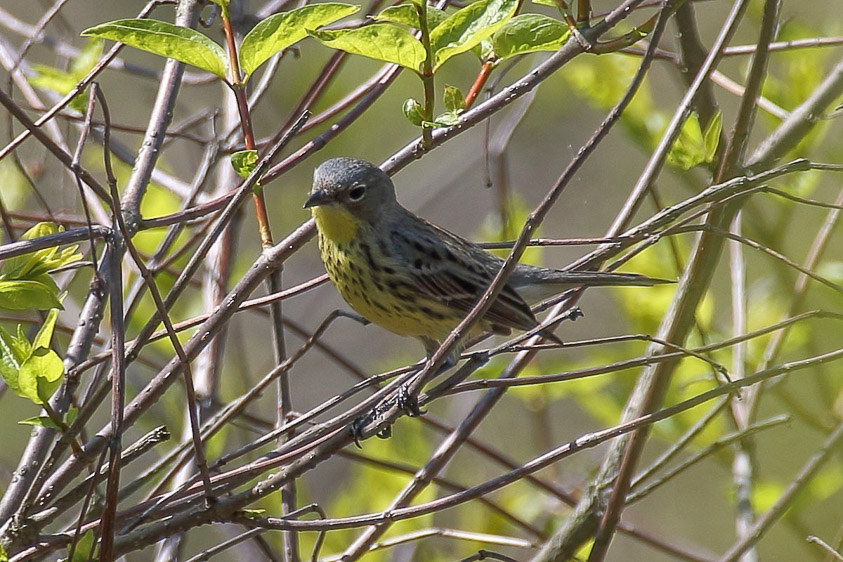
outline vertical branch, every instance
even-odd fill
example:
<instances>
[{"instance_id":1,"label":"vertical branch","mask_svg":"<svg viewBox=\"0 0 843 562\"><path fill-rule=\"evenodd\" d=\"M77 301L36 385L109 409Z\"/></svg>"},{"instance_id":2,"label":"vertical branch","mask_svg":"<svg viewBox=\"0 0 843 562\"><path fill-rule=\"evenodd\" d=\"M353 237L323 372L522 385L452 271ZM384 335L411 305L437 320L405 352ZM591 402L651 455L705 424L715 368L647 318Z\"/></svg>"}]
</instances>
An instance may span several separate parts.
<instances>
[{"instance_id":1,"label":"vertical branch","mask_svg":"<svg viewBox=\"0 0 843 562\"><path fill-rule=\"evenodd\" d=\"M257 150L249 106L239 67L234 30L227 10L223 10L222 22L231 68L231 85L237 103L246 150ZM270 319L272 326L272 345L276 364L280 364L286 359L286 350L281 301L274 301L270 306ZM273 241L263 189L259 183L254 183L253 196L262 246L264 250L272 247ZM277 378L277 407L276 426L282 427L293 410L289 379L289 375L286 370ZM297 535L291 531L282 532L284 543L284 554L286 562L297 562L299 558ZM291 480L282 488L282 515L295 511L297 502L296 497L295 482ZM281 291L283 266L271 272L267 280L267 292L272 293Z\"/></svg>"},{"instance_id":2,"label":"vertical branch","mask_svg":"<svg viewBox=\"0 0 843 562\"><path fill-rule=\"evenodd\" d=\"M140 218L139 210L142 197L157 159L167 126L170 122L183 71L183 64L170 59L166 64L148 127L131 175L123 195L132 202L122 209L130 232L134 233ZM18 469L19 478L13 480L0 502L0 522L4 521L14 512L20 512L28 502L28 498L40 491L37 483L46 479L48 466L35 471L30 468L39 465L50 451L49 442L55 433L45 428L34 428ZM105 304L103 288L95 278L83 306L78 327L74 332L64 360L66 371L71 372L88 354L101 321ZM28 132L37 138L46 138L38 127L49 120L76 95L117 53L122 45L117 45L62 102L38 120ZM78 383L77 377L68 377L51 400L57 413L62 414L69 408L71 397ZM177 24L188 27L194 26L200 3L196 0L180 0L176 20ZM110 199L107 193L88 173L80 174L81 178L105 200ZM114 282L109 276L109 268L104 266L100 276L107 287ZM107 247L101 260L107 263L114 248ZM0 103L8 97L0 89ZM22 141L27 136L19 135L15 142Z\"/></svg>"},{"instance_id":3,"label":"vertical branch","mask_svg":"<svg viewBox=\"0 0 843 562\"><path fill-rule=\"evenodd\" d=\"M113 250L108 254L109 277L111 281L108 288L110 303L111 326L112 374L111 436L109 443L109 462L105 502L100 533L101 543L99 560L110 562L114 559L113 547L114 541L121 461L121 448L123 425L123 410L125 399L125 368L122 287L122 271L121 267L123 250L120 246L123 244L122 235L117 227L119 208L113 210L115 215L110 244Z\"/></svg>"},{"instance_id":4,"label":"vertical branch","mask_svg":"<svg viewBox=\"0 0 843 562\"><path fill-rule=\"evenodd\" d=\"M705 232L700 235L669 312L659 329L658 338L682 346L692 326L696 308L712 276L724 242L723 237ZM758 43L758 51L752 65L746 91L742 101L732 134L715 181L722 182L734 173L734 167L741 155L754 118L755 102L766 74L768 47L774 36L778 17L779 0L768 0ZM609 532L614 529L620 516L632 474L639 458L648 434L647 427L632 434L626 442L619 440L618 446L606 459L623 449L614 477L602 470L614 466L614 461L610 460L601 468L601 477L614 479L614 484L606 511L602 518L594 548L589 558L589 562L602 560L608 550ZM636 411L640 413L650 412L661 403L668 381L677 362L672 361L659 364L645 372L630 402L630 407L637 396L637 390L641 390L641 402L635 405L635 410L627 410L626 414ZM734 33L748 3L744 1L737 1L734 6L729 18L695 82L701 86ZM736 204L732 203L725 208L718 208L707 218L707 224L727 227L737 210ZM654 168L652 159L647 170L652 170L654 175L641 177L635 188L643 188L651 182L661 164ZM691 101L696 91L690 90L683 101ZM651 346L647 353L655 352L659 346Z\"/></svg>"},{"instance_id":5,"label":"vertical branch","mask_svg":"<svg viewBox=\"0 0 843 562\"><path fill-rule=\"evenodd\" d=\"M732 464L732 470L735 502L737 511L735 528L738 537L744 537L754 522L754 512L752 504L752 491L754 467L753 442L748 436L739 441ZM733 327L733 337L739 337L746 333L747 326L746 315L747 309L746 286L746 265L743 254L742 243L731 239L729 246L731 280ZM738 431L744 431L750 422L749 407L746 400L733 398L730 403ZM731 373L735 380L745 377L746 365L745 361L746 349L746 342L739 342L733 348L733 359ZM741 236L741 211L733 219L730 232L736 235ZM743 562L757 562L758 552L753 549L742 557Z\"/></svg>"}]
</instances>

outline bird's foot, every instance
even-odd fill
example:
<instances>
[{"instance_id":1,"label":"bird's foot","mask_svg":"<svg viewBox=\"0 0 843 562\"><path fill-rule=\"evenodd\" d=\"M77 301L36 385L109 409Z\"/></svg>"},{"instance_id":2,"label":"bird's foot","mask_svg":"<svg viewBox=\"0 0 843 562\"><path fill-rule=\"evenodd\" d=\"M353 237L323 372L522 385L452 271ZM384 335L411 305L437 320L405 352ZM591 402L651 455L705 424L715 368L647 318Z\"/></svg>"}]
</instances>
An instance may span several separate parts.
<instances>
[{"instance_id":1,"label":"bird's foot","mask_svg":"<svg viewBox=\"0 0 843 562\"><path fill-rule=\"evenodd\" d=\"M397 407L406 413L410 417L418 417L426 413L427 411L421 409L418 403L418 396L414 393L411 392L409 383L405 383L399 387L396 397Z\"/></svg>"}]
</instances>

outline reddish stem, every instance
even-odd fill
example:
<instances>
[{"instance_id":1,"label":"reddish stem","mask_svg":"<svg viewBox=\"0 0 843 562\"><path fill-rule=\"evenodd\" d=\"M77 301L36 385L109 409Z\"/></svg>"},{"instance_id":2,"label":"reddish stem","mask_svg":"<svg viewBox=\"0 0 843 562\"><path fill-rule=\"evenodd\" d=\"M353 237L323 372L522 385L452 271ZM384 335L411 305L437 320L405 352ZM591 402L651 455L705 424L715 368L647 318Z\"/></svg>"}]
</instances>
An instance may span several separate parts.
<instances>
[{"instance_id":1,"label":"reddish stem","mask_svg":"<svg viewBox=\"0 0 843 562\"><path fill-rule=\"evenodd\" d=\"M493 61L487 61L482 66L475 80L467 94L465 99L467 108L470 108L484 87L492 71L494 63Z\"/></svg>"}]
</instances>

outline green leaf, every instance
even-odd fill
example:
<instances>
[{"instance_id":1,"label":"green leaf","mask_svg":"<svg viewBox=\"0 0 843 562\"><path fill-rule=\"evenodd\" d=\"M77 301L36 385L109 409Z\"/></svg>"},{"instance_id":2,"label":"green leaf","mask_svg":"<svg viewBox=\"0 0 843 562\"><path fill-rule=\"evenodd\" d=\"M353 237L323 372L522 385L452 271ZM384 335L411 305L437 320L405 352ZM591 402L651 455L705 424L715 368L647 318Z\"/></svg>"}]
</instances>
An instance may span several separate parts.
<instances>
[{"instance_id":1,"label":"green leaf","mask_svg":"<svg viewBox=\"0 0 843 562\"><path fill-rule=\"evenodd\" d=\"M77 542L73 558L68 562L88 562L91 551L92 552L95 545L96 538L93 529L90 529L82 535ZM215 3L219 4L224 0L213 0ZM225 0L225 4L227 5L227 0Z\"/></svg>"},{"instance_id":2,"label":"green leaf","mask_svg":"<svg viewBox=\"0 0 843 562\"><path fill-rule=\"evenodd\" d=\"M147 19L124 19L101 24L83 31L81 35L114 40L136 48L185 63L207 71L225 80L227 75L228 67L226 56L222 48L207 36L195 30L174 25L166 22Z\"/></svg>"},{"instance_id":3,"label":"green leaf","mask_svg":"<svg viewBox=\"0 0 843 562\"><path fill-rule=\"evenodd\" d=\"M24 233L21 237L22 240L32 240L64 231L63 228L53 222L47 221L41 222L34 225Z\"/></svg>"},{"instance_id":4,"label":"green leaf","mask_svg":"<svg viewBox=\"0 0 843 562\"><path fill-rule=\"evenodd\" d=\"M242 150L231 155L231 165L239 176L244 179L248 178L254 170L258 161L258 154L256 150Z\"/></svg>"},{"instance_id":5,"label":"green leaf","mask_svg":"<svg viewBox=\"0 0 843 562\"><path fill-rule=\"evenodd\" d=\"M449 113L457 113L466 109L467 106L465 98L461 91L456 87L446 84L444 90L444 104Z\"/></svg>"},{"instance_id":6,"label":"green leaf","mask_svg":"<svg viewBox=\"0 0 843 562\"><path fill-rule=\"evenodd\" d=\"M51 309L48 314L46 319L33 340L31 344L32 348L49 348L57 319L59 313L58 309Z\"/></svg>"},{"instance_id":7,"label":"green leaf","mask_svg":"<svg viewBox=\"0 0 843 562\"><path fill-rule=\"evenodd\" d=\"M45 310L53 308L62 308L61 303L52 289L41 282L28 280L12 280L10 281L0 281L0 308L11 310Z\"/></svg>"},{"instance_id":8,"label":"green leaf","mask_svg":"<svg viewBox=\"0 0 843 562\"><path fill-rule=\"evenodd\" d=\"M46 403L61 383L61 379L64 373L64 367L61 359L55 351L47 348L35 348L21 366L18 381L21 395L40 405Z\"/></svg>"},{"instance_id":9,"label":"green leaf","mask_svg":"<svg viewBox=\"0 0 843 562\"><path fill-rule=\"evenodd\" d=\"M77 80L70 73L52 67L47 65L37 64L32 64L32 70L38 74L28 78L28 80L33 86L64 95L70 92L77 85Z\"/></svg>"},{"instance_id":10,"label":"green leaf","mask_svg":"<svg viewBox=\"0 0 843 562\"><path fill-rule=\"evenodd\" d=\"M516 55L540 51L557 51L567 40L570 32L568 26L562 22L540 14L523 14L510 19L492 38L493 51L499 59L505 59Z\"/></svg>"},{"instance_id":11,"label":"green leaf","mask_svg":"<svg viewBox=\"0 0 843 562\"><path fill-rule=\"evenodd\" d=\"M452 126L458 124L460 116L460 112L454 112L451 111L438 115L431 124L431 121L424 124L428 126L439 127L443 127Z\"/></svg>"},{"instance_id":12,"label":"green leaf","mask_svg":"<svg viewBox=\"0 0 843 562\"><path fill-rule=\"evenodd\" d=\"M327 46L382 61L395 64L419 72L422 63L425 59L425 51L420 41L407 31L390 24L376 24L356 29L329 31L308 31L308 33Z\"/></svg>"},{"instance_id":13,"label":"green leaf","mask_svg":"<svg viewBox=\"0 0 843 562\"><path fill-rule=\"evenodd\" d=\"M8 555L5 549L4 549L2 545L0 545L0 562L8 562Z\"/></svg>"},{"instance_id":14,"label":"green leaf","mask_svg":"<svg viewBox=\"0 0 843 562\"><path fill-rule=\"evenodd\" d=\"M0 279L16 279L43 280L38 278L49 271L81 259L82 255L76 252L79 246L73 245L61 250L54 247L41 250L5 260L0 265ZM58 233L64 230L51 222L43 222L35 225L22 236L22 240L31 240Z\"/></svg>"},{"instance_id":15,"label":"green leaf","mask_svg":"<svg viewBox=\"0 0 843 562\"><path fill-rule=\"evenodd\" d=\"M712 118L706 128L704 135L704 142L705 162L708 163L712 162L716 154L720 139L722 128L722 114L719 110Z\"/></svg>"},{"instance_id":16,"label":"green leaf","mask_svg":"<svg viewBox=\"0 0 843 562\"><path fill-rule=\"evenodd\" d=\"M532 0L532 3L536 5L546 6L555 8L559 8L558 7L557 3L553 0Z\"/></svg>"},{"instance_id":17,"label":"green leaf","mask_svg":"<svg viewBox=\"0 0 843 562\"><path fill-rule=\"evenodd\" d=\"M20 366L31 353L31 346L21 330L21 326L18 324L18 338L12 335L0 326L0 374L10 389L17 394L20 394L19 377Z\"/></svg>"},{"instance_id":18,"label":"green leaf","mask_svg":"<svg viewBox=\"0 0 843 562\"><path fill-rule=\"evenodd\" d=\"M93 39L88 41L77 57L73 61L70 68L70 74L75 77L78 81L85 77L97 64L102 54L104 46L104 41L100 39Z\"/></svg>"},{"instance_id":19,"label":"green leaf","mask_svg":"<svg viewBox=\"0 0 843 562\"><path fill-rule=\"evenodd\" d=\"M667 155L667 162L684 170L688 170L705 162L706 156L706 150L702 131L700 125L698 116L692 112L682 125L679 135Z\"/></svg>"},{"instance_id":20,"label":"green leaf","mask_svg":"<svg viewBox=\"0 0 843 562\"><path fill-rule=\"evenodd\" d=\"M312 30L331 23L358 11L361 7L342 3L326 3L306 6L271 16L258 23L244 38L241 45L239 55L240 66L247 78L264 62L280 51L307 37L307 30Z\"/></svg>"},{"instance_id":21,"label":"green leaf","mask_svg":"<svg viewBox=\"0 0 843 562\"><path fill-rule=\"evenodd\" d=\"M47 416L35 416L18 421L18 424L27 425L38 426L56 430L61 430L62 428L50 418Z\"/></svg>"},{"instance_id":22,"label":"green leaf","mask_svg":"<svg viewBox=\"0 0 843 562\"><path fill-rule=\"evenodd\" d=\"M416 100L411 98L404 101L403 110L404 114L411 123L417 126L422 126L424 119L424 115L422 105Z\"/></svg>"},{"instance_id":23,"label":"green leaf","mask_svg":"<svg viewBox=\"0 0 843 562\"><path fill-rule=\"evenodd\" d=\"M430 39L434 55L435 67L438 67L454 55L468 51L485 39L489 38L513 16L518 6L518 0L479 0L454 13L447 19L432 30Z\"/></svg>"},{"instance_id":24,"label":"green leaf","mask_svg":"<svg viewBox=\"0 0 843 562\"><path fill-rule=\"evenodd\" d=\"M418 30L420 25L416 6L412 4L400 4L402 5L392 6L385 9L375 16L373 19L384 22L406 25ZM433 29L446 19L448 16L446 12L431 6L427 6L427 17L428 29Z\"/></svg>"}]
</instances>

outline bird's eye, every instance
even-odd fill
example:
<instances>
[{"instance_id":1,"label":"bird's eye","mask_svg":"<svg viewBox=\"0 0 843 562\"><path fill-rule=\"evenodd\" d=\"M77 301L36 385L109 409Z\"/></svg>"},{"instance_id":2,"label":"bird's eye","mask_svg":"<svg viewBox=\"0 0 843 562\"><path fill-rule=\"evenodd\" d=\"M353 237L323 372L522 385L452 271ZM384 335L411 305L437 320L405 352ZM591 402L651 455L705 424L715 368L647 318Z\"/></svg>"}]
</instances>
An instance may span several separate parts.
<instances>
[{"instance_id":1,"label":"bird's eye","mask_svg":"<svg viewBox=\"0 0 843 562\"><path fill-rule=\"evenodd\" d=\"M349 200L354 201L358 201L362 199L365 194L366 190L365 186L357 186L350 190L348 194Z\"/></svg>"}]
</instances>

